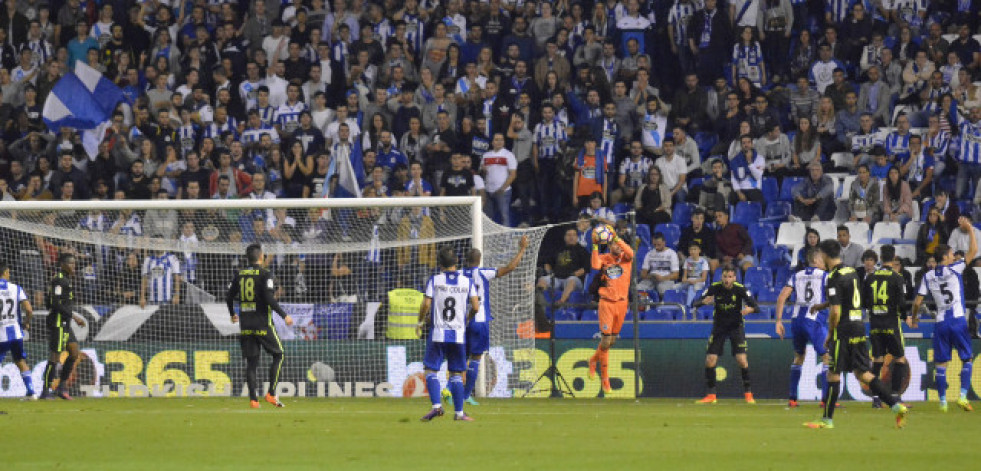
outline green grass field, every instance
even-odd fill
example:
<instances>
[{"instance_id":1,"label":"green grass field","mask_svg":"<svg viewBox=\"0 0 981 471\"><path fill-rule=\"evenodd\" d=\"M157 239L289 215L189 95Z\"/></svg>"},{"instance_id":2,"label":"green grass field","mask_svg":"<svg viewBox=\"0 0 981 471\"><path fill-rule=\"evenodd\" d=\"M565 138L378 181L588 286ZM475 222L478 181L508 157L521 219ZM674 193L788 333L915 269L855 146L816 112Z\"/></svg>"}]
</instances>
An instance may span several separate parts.
<instances>
[{"instance_id":1,"label":"green grass field","mask_svg":"<svg viewBox=\"0 0 981 471\"><path fill-rule=\"evenodd\" d=\"M846 465L859 470L949 469L978 460L977 436L981 428L981 412L963 413L952 404L950 413L942 416L935 403L915 404L907 428L896 431L891 412L871 409L867 403L848 403L836 415L835 430L808 430L800 424L819 416L818 406L809 403L793 411L774 401L763 401L753 407L731 399L712 406L695 405L689 400L488 400L467 409L477 421L470 423L454 422L449 414L428 424L418 420L430 408L426 399L285 399L287 408L251 410L243 398L211 399L123 399L26 402L0 401L0 430L4 439L3 470L181 470L253 469L272 470L327 469L384 470L503 469L512 470L649 469L763 470L838 469Z\"/></svg>"}]
</instances>

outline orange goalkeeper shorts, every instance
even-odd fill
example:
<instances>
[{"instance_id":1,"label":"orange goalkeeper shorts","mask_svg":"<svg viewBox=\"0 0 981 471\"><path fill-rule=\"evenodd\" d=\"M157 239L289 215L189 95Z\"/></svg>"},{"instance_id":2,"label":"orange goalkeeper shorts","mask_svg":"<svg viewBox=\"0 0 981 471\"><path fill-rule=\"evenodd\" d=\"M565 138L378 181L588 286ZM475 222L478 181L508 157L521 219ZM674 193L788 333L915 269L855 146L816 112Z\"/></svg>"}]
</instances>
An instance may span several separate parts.
<instances>
[{"instance_id":1,"label":"orange goalkeeper shorts","mask_svg":"<svg viewBox=\"0 0 981 471\"><path fill-rule=\"evenodd\" d=\"M629 305L628 300L614 301L609 301L601 298L598 308L598 316L600 329L603 334L610 335L615 335L619 334L625 318Z\"/></svg>"}]
</instances>

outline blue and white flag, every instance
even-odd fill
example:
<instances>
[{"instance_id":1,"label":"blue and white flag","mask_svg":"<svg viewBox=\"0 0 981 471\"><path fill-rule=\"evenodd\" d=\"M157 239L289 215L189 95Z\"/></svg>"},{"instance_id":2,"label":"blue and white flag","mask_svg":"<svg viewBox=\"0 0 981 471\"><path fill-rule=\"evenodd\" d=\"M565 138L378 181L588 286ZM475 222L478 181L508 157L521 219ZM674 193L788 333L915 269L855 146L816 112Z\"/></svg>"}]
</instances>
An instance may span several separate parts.
<instances>
[{"instance_id":1,"label":"blue and white flag","mask_svg":"<svg viewBox=\"0 0 981 471\"><path fill-rule=\"evenodd\" d=\"M360 145L353 145L349 157L338 159L337 166L338 183L335 192L335 197L348 198L361 198L361 192L358 175L364 175L363 164L362 150Z\"/></svg>"},{"instance_id":2,"label":"blue and white flag","mask_svg":"<svg viewBox=\"0 0 981 471\"><path fill-rule=\"evenodd\" d=\"M62 127L70 127L80 131L94 131L83 136L87 151L92 158L97 151L98 145L102 140L117 104L125 99L122 90L99 72L81 61L77 61L74 71L70 71L55 84L44 104L42 117L49 129L55 132Z\"/></svg>"}]
</instances>

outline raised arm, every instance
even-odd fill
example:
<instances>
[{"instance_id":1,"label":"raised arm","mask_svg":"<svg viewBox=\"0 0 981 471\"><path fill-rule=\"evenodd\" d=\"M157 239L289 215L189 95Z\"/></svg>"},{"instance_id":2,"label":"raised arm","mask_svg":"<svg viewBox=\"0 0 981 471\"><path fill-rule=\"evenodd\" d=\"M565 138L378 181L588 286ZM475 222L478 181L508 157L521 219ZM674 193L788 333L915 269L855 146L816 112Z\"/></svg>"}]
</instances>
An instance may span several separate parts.
<instances>
[{"instance_id":1,"label":"raised arm","mask_svg":"<svg viewBox=\"0 0 981 471\"><path fill-rule=\"evenodd\" d=\"M504 267L499 268L497 275L500 277L504 276L515 270L521 261L528 245L528 237L524 234L519 243L519 250L508 264Z\"/></svg>"}]
</instances>

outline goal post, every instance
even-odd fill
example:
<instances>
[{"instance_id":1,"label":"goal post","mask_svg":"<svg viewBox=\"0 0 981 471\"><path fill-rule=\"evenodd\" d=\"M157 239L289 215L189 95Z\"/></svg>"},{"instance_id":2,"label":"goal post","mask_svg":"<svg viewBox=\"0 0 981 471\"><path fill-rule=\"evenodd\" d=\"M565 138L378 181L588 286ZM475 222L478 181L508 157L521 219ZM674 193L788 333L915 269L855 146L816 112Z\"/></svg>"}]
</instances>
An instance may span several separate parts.
<instances>
[{"instance_id":1,"label":"goal post","mask_svg":"<svg viewBox=\"0 0 981 471\"><path fill-rule=\"evenodd\" d=\"M483 215L480 197L419 197L415 198L152 200L0 202L0 255L11 266L11 281L25 288L36 314L25 343L36 384L40 383L46 358L44 286L55 272L57 255L66 252L76 254L75 312L85 319L86 325L71 324L85 354L68 385L73 393L95 397L244 395L244 364L237 341L238 325L230 322L224 299L228 284L244 261L245 246L256 241L263 246L268 267L274 275L278 300L296 321L289 328L274 314L274 324L287 352L278 393L284 396L329 397L403 397L424 395L425 383L421 373L425 341L415 337L414 326L426 279L437 271L436 251L447 244L455 248L462 264L469 248L481 249L484 267L504 267L517 252L521 236L529 237L529 246L518 268L506 277L491 281L491 348L482 364L478 395L509 398L529 387L524 371L534 371L534 290L537 256L545 228L513 229L497 225ZM24 390L15 365L0 364L0 396L21 396ZM260 371L260 381L266 381L267 356Z\"/></svg>"}]
</instances>

